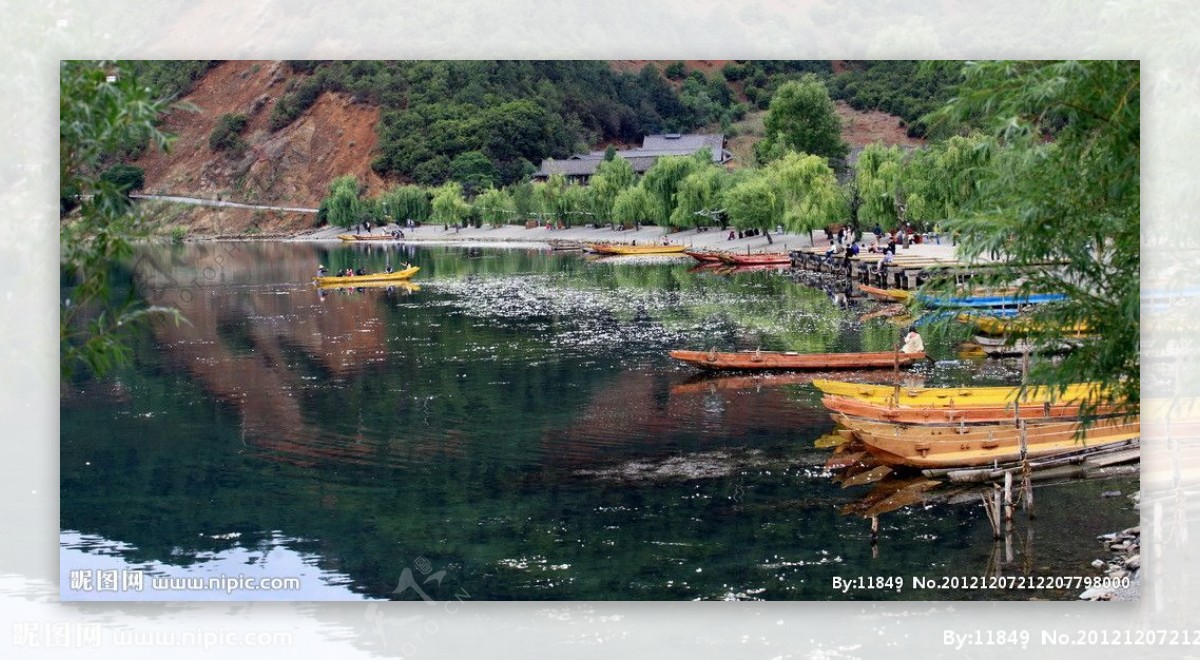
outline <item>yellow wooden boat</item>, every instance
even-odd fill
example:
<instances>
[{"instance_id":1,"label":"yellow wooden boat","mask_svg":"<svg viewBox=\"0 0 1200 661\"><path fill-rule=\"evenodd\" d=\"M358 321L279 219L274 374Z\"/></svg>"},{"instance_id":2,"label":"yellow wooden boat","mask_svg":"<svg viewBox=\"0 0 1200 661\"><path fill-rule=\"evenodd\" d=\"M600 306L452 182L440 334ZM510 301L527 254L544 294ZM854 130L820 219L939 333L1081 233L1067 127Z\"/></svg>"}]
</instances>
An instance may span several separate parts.
<instances>
[{"instance_id":1,"label":"yellow wooden boat","mask_svg":"<svg viewBox=\"0 0 1200 661\"><path fill-rule=\"evenodd\" d=\"M912 388L883 385L816 379L812 383L825 394L853 398L876 404L912 406L1006 406L1017 400L1020 388L1012 386L940 388ZM1092 398L1102 394L1100 385L1092 383L1070 384L1062 394L1044 387L1030 387L1020 399L1021 404L1064 403Z\"/></svg>"},{"instance_id":2,"label":"yellow wooden boat","mask_svg":"<svg viewBox=\"0 0 1200 661\"><path fill-rule=\"evenodd\" d=\"M362 283L369 283L407 280L420 270L416 265L408 268L390 273L379 273L350 276L328 276L315 278L314 283L319 287L352 286Z\"/></svg>"},{"instance_id":3,"label":"yellow wooden boat","mask_svg":"<svg viewBox=\"0 0 1200 661\"><path fill-rule=\"evenodd\" d=\"M916 433L895 435L856 430L855 435L882 464L922 468L951 468L988 465L1018 461L1021 457L1019 437L1003 437L999 432L958 436L953 435L933 436ZM1140 422L1135 419L1131 421L1112 420L1099 422L1079 435L1077 425L1069 425L1064 428L1054 424L1048 429L1026 432L1026 456L1032 459L1125 442L1140 438ZM915 427L918 432L927 428Z\"/></svg>"},{"instance_id":4,"label":"yellow wooden boat","mask_svg":"<svg viewBox=\"0 0 1200 661\"><path fill-rule=\"evenodd\" d=\"M900 302L904 303L909 301L912 296L911 292L902 289L892 288L886 289L874 287L866 285L859 285L859 289L872 299L885 301Z\"/></svg>"},{"instance_id":5,"label":"yellow wooden boat","mask_svg":"<svg viewBox=\"0 0 1200 661\"><path fill-rule=\"evenodd\" d=\"M960 313L956 318L961 323L974 325L983 333L996 336L1009 334L1020 335L1027 334L1036 330L1042 330L1047 327L1024 317L1003 318L987 315L980 315L965 313ZM1081 322L1067 328L1060 329L1067 335L1077 337L1088 333L1088 324Z\"/></svg>"},{"instance_id":6,"label":"yellow wooden boat","mask_svg":"<svg viewBox=\"0 0 1200 661\"><path fill-rule=\"evenodd\" d=\"M615 245L611 244L603 247L593 246L598 252L602 252L606 254L623 255L638 255L669 254L682 253L686 250L686 246L678 245L653 245L637 246Z\"/></svg>"}]
</instances>

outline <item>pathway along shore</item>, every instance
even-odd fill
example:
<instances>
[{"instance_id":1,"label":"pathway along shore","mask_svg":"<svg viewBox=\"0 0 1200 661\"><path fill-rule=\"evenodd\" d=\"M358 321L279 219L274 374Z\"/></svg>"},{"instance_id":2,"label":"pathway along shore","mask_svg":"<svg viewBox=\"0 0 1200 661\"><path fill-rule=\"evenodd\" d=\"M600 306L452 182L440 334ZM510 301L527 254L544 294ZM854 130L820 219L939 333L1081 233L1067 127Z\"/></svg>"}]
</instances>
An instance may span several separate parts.
<instances>
[{"instance_id":1,"label":"pathway along shore","mask_svg":"<svg viewBox=\"0 0 1200 661\"><path fill-rule=\"evenodd\" d=\"M665 234L671 244L703 249L758 253L765 252L785 253L814 246L829 246L823 231L814 231L812 240L808 234L778 233L772 232L769 241L765 234L746 238L729 239L729 231L714 227L703 230L689 229L669 234L659 226L644 226L639 230L612 230L606 226L597 228L577 227L563 229L531 228L515 225L507 225L495 228L488 226L480 228L444 229L442 225L428 224L412 229L392 225L373 229L371 235L381 236L395 229L404 231L404 242L421 243L462 242L467 243L547 243L555 241L591 242L648 245L660 244ZM897 256L912 256L954 259L955 248L944 239L941 243L914 243L909 248L897 247ZM336 241L337 235L356 232L340 227L325 227L321 229L287 238L298 241ZM875 237L871 232L864 232L863 241L868 246Z\"/></svg>"}]
</instances>

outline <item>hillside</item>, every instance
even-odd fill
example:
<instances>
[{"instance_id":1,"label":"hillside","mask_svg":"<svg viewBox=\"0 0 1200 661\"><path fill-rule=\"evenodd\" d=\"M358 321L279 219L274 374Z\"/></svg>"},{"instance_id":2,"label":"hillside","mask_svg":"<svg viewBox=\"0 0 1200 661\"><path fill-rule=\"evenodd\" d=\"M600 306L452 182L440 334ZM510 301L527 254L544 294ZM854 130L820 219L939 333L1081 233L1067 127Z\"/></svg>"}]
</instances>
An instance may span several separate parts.
<instances>
[{"instance_id":1,"label":"hillside","mask_svg":"<svg viewBox=\"0 0 1200 661\"><path fill-rule=\"evenodd\" d=\"M165 118L164 129L178 136L169 154L149 151L135 163L146 170L144 192L228 200L256 204L317 208L332 179L350 173L364 183L368 194L374 195L389 184L412 180L379 167L379 134L390 135L380 123L386 110L369 93L322 89L310 106L277 131L270 131L272 111L284 96L303 88L313 74L311 67L278 61L234 61L217 64L201 76L181 100L195 111L178 109ZM249 231L266 233L296 231L310 228L315 220L311 215L241 210L210 211L176 209L170 222L190 226L194 234L225 234ZM877 111L861 111L839 102L838 109L845 125L844 138L853 148L879 140L887 144L918 144L922 141L906 137L897 117ZM752 111L733 125L738 136L730 141L730 148L745 165L753 143L761 136L762 111ZM210 148L210 136L223 115L245 115L245 125L238 135L245 148L221 151ZM625 82L648 61L616 61L609 64ZM710 74L720 70L728 61L685 61L686 67ZM436 140L431 129L411 132L408 141ZM592 147L624 141L593 134ZM729 85L740 96L741 84ZM709 130L720 130L719 125L711 124Z\"/></svg>"}]
</instances>

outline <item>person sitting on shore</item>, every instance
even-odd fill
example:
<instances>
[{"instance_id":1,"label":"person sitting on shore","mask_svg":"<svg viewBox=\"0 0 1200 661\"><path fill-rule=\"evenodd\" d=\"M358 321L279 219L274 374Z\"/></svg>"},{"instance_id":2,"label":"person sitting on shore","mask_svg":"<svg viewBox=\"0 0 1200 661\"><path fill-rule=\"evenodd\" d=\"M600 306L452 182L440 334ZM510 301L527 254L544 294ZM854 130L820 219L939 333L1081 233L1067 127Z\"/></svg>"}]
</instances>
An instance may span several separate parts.
<instances>
[{"instance_id":1,"label":"person sitting on shore","mask_svg":"<svg viewBox=\"0 0 1200 661\"><path fill-rule=\"evenodd\" d=\"M317 272L317 277L325 277L328 272L324 265L319 265Z\"/></svg>"},{"instance_id":2,"label":"person sitting on shore","mask_svg":"<svg viewBox=\"0 0 1200 661\"><path fill-rule=\"evenodd\" d=\"M361 266L355 271L355 275L360 276L366 275L365 269Z\"/></svg>"}]
</instances>

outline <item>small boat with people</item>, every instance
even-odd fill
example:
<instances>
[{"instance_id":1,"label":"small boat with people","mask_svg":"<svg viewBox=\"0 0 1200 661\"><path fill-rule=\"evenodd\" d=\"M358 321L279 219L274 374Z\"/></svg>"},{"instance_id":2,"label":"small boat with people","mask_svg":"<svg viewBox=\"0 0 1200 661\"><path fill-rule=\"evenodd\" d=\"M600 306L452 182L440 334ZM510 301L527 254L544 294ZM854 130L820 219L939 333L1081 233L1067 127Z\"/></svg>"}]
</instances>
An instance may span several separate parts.
<instances>
[{"instance_id":1,"label":"small boat with people","mask_svg":"<svg viewBox=\"0 0 1200 661\"><path fill-rule=\"evenodd\" d=\"M409 266L399 271L366 274L319 276L314 279L314 283L319 287L350 286L365 283L408 280L421 269L417 266Z\"/></svg>"},{"instance_id":2,"label":"small boat with people","mask_svg":"<svg viewBox=\"0 0 1200 661\"><path fill-rule=\"evenodd\" d=\"M718 352L714 349L709 351L672 350L668 353L670 357L698 368L715 371L726 370L804 370L881 368L908 365L926 358L926 354L922 352L907 353L894 351L879 352L831 353L811 353L760 351Z\"/></svg>"}]
</instances>

